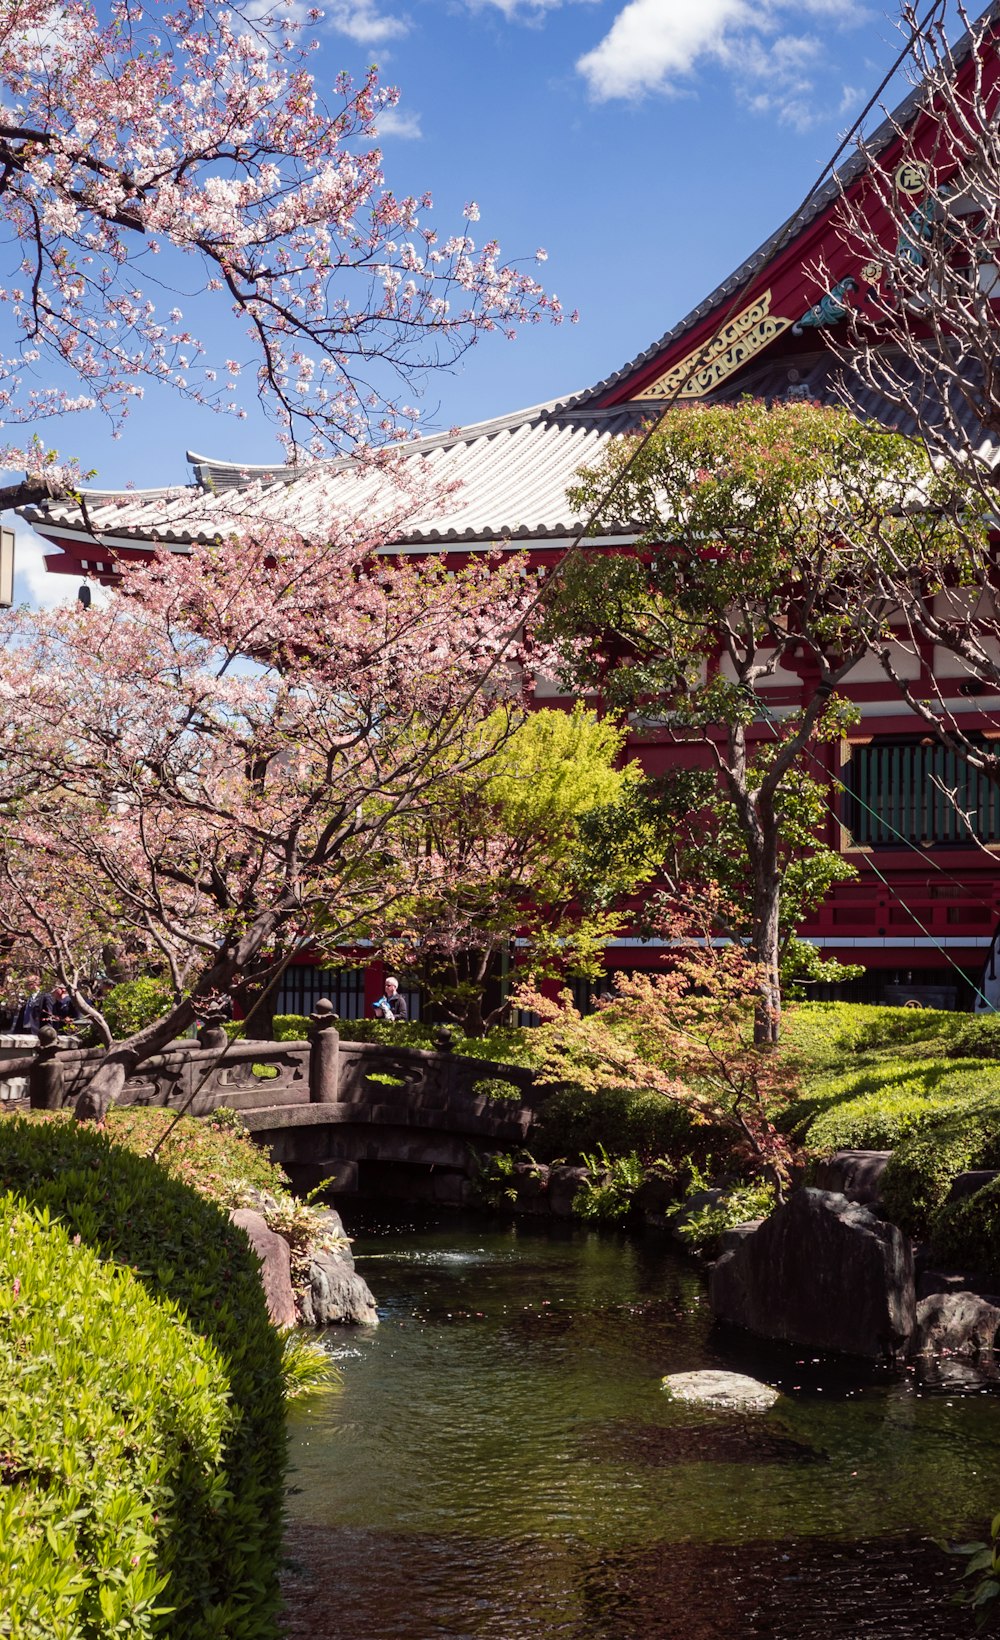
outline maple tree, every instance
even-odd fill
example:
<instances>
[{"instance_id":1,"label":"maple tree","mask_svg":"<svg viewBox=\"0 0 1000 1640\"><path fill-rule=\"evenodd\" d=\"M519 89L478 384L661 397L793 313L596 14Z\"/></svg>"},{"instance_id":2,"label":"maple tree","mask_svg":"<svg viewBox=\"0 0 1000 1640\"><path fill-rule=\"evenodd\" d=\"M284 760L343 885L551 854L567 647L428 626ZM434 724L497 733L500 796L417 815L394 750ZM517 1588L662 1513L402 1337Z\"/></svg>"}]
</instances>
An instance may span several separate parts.
<instances>
[{"instance_id":1,"label":"maple tree","mask_svg":"<svg viewBox=\"0 0 1000 1640\"><path fill-rule=\"evenodd\" d=\"M533 1061L542 1085L573 1085L588 1092L616 1086L644 1089L684 1108L695 1119L726 1132L736 1160L773 1183L781 1200L797 1151L777 1123L797 1084L788 1062L754 1042L754 1024L763 978L759 961L739 942L720 943L715 936L718 923L727 917L726 907L716 885L705 885L661 909L657 932L672 947L664 972L615 973L612 992L598 999L595 1012L582 1016L566 991L557 1002L529 988L518 993L519 1005L537 1011L542 1023L532 1038Z\"/></svg>"},{"instance_id":2,"label":"maple tree","mask_svg":"<svg viewBox=\"0 0 1000 1640\"><path fill-rule=\"evenodd\" d=\"M607 555L576 554L553 583L542 630L564 648L564 678L660 731L674 744L695 746L716 774L742 843L749 907L748 932L762 984L757 1025L759 1040L776 1041L779 1033L783 809L808 768L817 742L839 736L855 711L841 687L870 647L888 642L895 602L875 566L893 554L913 570L961 559L964 529L955 522L966 494L952 472L937 473L920 445L858 422L844 410L746 399L736 406L675 406L652 434L615 441L599 469L584 472L570 499L584 511L634 520L640 537L634 550Z\"/></svg>"},{"instance_id":3,"label":"maple tree","mask_svg":"<svg viewBox=\"0 0 1000 1640\"><path fill-rule=\"evenodd\" d=\"M0 628L5 651L0 717L3 850L0 854L0 927L16 972L40 968L66 983L108 1048L78 1114L100 1115L136 1067L212 1008L251 970L259 983L304 945L331 952L359 934L380 907L420 890L423 860L408 849L404 818L428 808L445 769L470 783L520 719L506 639L527 595L517 560L480 560L452 576L438 562L381 562L372 554L397 521L342 526L322 545L267 527L128 571L106 609L5 612ZM86 989L109 938L165 976L174 1000L160 1017L117 1044Z\"/></svg>"},{"instance_id":4,"label":"maple tree","mask_svg":"<svg viewBox=\"0 0 1000 1640\"><path fill-rule=\"evenodd\" d=\"M117 425L151 382L167 384L191 400L239 413L237 390L244 367L291 453L327 454L331 447L393 433L417 414L408 403L417 374L451 362L484 331L506 331L562 310L529 273L503 259L495 242L472 239L478 208L469 204L459 232L441 237L429 221L430 195L398 197L385 185L377 136L379 115L397 99L371 69L359 84L338 75L328 102L309 71L320 10L294 21L295 8L264 1L221 6L206 0L117 0L102 10L82 0L55 9L48 0L7 0L0 8L0 219L4 232L0 293L14 332L0 356L0 419L35 430L25 448L12 441L0 453L0 466L27 474L0 491L1 504L12 505L77 486L80 472L44 448L36 433L41 418L74 410L101 410ZM210 309L187 317L169 293L182 284L193 307ZM221 358L198 336L198 325L212 331Z\"/></svg>"}]
</instances>

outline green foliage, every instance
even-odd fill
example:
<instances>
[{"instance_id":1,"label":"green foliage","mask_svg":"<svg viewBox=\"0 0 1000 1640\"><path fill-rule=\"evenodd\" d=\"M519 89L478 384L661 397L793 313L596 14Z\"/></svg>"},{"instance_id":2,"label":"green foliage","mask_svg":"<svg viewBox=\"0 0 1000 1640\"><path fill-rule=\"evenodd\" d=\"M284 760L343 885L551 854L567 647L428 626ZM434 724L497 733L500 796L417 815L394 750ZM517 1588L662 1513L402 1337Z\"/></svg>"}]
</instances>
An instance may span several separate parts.
<instances>
[{"instance_id":1,"label":"green foliage","mask_svg":"<svg viewBox=\"0 0 1000 1640\"><path fill-rule=\"evenodd\" d=\"M838 984L861 977L865 971L862 964L843 964L832 958L824 959L816 946L807 941L789 937L784 946L779 963L782 997L786 1002L807 1000L812 986L819 984ZM817 902L810 898L798 920ZM797 926L798 922L792 922L786 910L785 917L792 927Z\"/></svg>"},{"instance_id":2,"label":"green foliage","mask_svg":"<svg viewBox=\"0 0 1000 1640\"><path fill-rule=\"evenodd\" d=\"M107 994L100 1005L114 1040L124 1040L167 1013L172 1005L174 998L169 984L163 979L146 976L117 984Z\"/></svg>"},{"instance_id":3,"label":"green foliage","mask_svg":"<svg viewBox=\"0 0 1000 1640\"><path fill-rule=\"evenodd\" d=\"M1000 1592L1000 1512L992 1518L989 1529L989 1541L974 1541L951 1545L943 1543L939 1546L946 1552L966 1562L963 1580L970 1586L955 1597L957 1603L970 1606L974 1612L977 1632L982 1632L988 1627L995 1628L997 1609L995 1602Z\"/></svg>"},{"instance_id":4,"label":"green foliage","mask_svg":"<svg viewBox=\"0 0 1000 1640\"><path fill-rule=\"evenodd\" d=\"M299 1328L291 1328L282 1336L282 1370L285 1400L299 1399L317 1393L325 1393L341 1386L342 1378L323 1343Z\"/></svg>"},{"instance_id":5,"label":"green foliage","mask_svg":"<svg viewBox=\"0 0 1000 1640\"><path fill-rule=\"evenodd\" d=\"M970 1196L941 1206L932 1218L930 1239L934 1256L947 1267L981 1273L996 1278L1000 1277L1000 1180L995 1180Z\"/></svg>"},{"instance_id":6,"label":"green foliage","mask_svg":"<svg viewBox=\"0 0 1000 1640\"><path fill-rule=\"evenodd\" d=\"M822 1070L842 1067L849 1060L856 1062L859 1055L877 1055L889 1047L917 1047L921 1044L946 1044L959 1035L969 1017L944 1011L835 1002L810 1002L789 1008L785 1017L782 1052L793 1060L805 1075L814 1075Z\"/></svg>"},{"instance_id":7,"label":"green foliage","mask_svg":"<svg viewBox=\"0 0 1000 1640\"><path fill-rule=\"evenodd\" d=\"M268 1640L273 1635L283 1490L284 1434L281 1339L270 1325L253 1255L244 1236L223 1211L169 1174L98 1132L58 1117L0 1118L0 1177L10 1194L2 1209L9 1234L0 1236L0 1348L5 1392L0 1409L6 1485L0 1488L0 1558L5 1610L17 1614L19 1640L108 1640L114 1635L159 1635L178 1640Z\"/></svg>"},{"instance_id":8,"label":"green foliage","mask_svg":"<svg viewBox=\"0 0 1000 1640\"><path fill-rule=\"evenodd\" d=\"M232 1122L237 1113L219 1108L208 1121L177 1115L160 1107L112 1107L107 1116L107 1132L114 1141L142 1157L152 1157L165 1172L206 1197L227 1207L243 1204L248 1189L276 1195L289 1190L289 1181L283 1170L254 1143L242 1121ZM72 1120L68 1115L60 1115L62 1121Z\"/></svg>"},{"instance_id":9,"label":"green foliage","mask_svg":"<svg viewBox=\"0 0 1000 1640\"><path fill-rule=\"evenodd\" d=\"M676 1227L676 1232L691 1250L712 1258L717 1254L723 1233L736 1225L769 1216L776 1204L776 1193L772 1184L762 1180L751 1180L731 1188L718 1202L693 1209ZM689 1196L706 1188L708 1180L696 1172L688 1192ZM679 1205L678 1212L684 1212L684 1202Z\"/></svg>"},{"instance_id":10,"label":"green foliage","mask_svg":"<svg viewBox=\"0 0 1000 1640\"><path fill-rule=\"evenodd\" d=\"M445 781L413 820L412 848L415 853L430 846L443 865L433 887L393 905L375 935L397 964L420 973L426 996L472 1034L500 1013L484 1010L485 989L518 938L517 961L521 970L539 979L563 971L597 977L608 937L621 923L620 901L654 876L661 858L657 809L640 800L645 778L637 762L623 762L627 728L610 715L599 716L579 701L570 712L544 708L530 713L480 768ZM499 715L486 726L492 741L501 740Z\"/></svg>"},{"instance_id":11,"label":"green foliage","mask_svg":"<svg viewBox=\"0 0 1000 1640\"><path fill-rule=\"evenodd\" d=\"M595 1155L584 1155L583 1161L590 1175L582 1184L572 1203L574 1213L586 1221L609 1225L621 1225L626 1221L632 1210L637 1192L643 1181L644 1171L638 1156L634 1151L626 1155L610 1156L601 1143Z\"/></svg>"},{"instance_id":12,"label":"green foliage","mask_svg":"<svg viewBox=\"0 0 1000 1640\"><path fill-rule=\"evenodd\" d=\"M994 1013L971 1017L963 1017L963 1023L950 1044L948 1051L958 1057L1000 1060L1000 1015Z\"/></svg>"},{"instance_id":13,"label":"green foliage","mask_svg":"<svg viewBox=\"0 0 1000 1640\"><path fill-rule=\"evenodd\" d=\"M579 1157L604 1149L613 1158L636 1153L646 1162L662 1156L680 1157L692 1151L703 1156L711 1149L725 1149L726 1138L682 1105L664 1100L660 1095L633 1087L613 1087L590 1091L571 1085L553 1091L542 1106L533 1140L537 1153L544 1159Z\"/></svg>"},{"instance_id":14,"label":"green foliage","mask_svg":"<svg viewBox=\"0 0 1000 1640\"><path fill-rule=\"evenodd\" d=\"M936 1211L944 1202L952 1182L960 1173L973 1169L1000 1167L1000 1086L994 1097L957 1102L954 1108L935 1112L932 1118L896 1146L882 1179L882 1193L889 1218L907 1233L921 1238L927 1234Z\"/></svg>"},{"instance_id":15,"label":"green foliage","mask_svg":"<svg viewBox=\"0 0 1000 1640\"><path fill-rule=\"evenodd\" d=\"M520 1102L522 1098L522 1090L515 1084L500 1077L486 1077L478 1080L472 1085L472 1093L474 1097L483 1097L494 1099Z\"/></svg>"},{"instance_id":16,"label":"green foliage","mask_svg":"<svg viewBox=\"0 0 1000 1640\"><path fill-rule=\"evenodd\" d=\"M807 1148L823 1155L844 1148L891 1149L905 1137L930 1124L948 1096L940 1091L944 1073L939 1061L912 1066L896 1061L874 1071L861 1072L832 1082L833 1094L827 1097L828 1107L807 1124L803 1136Z\"/></svg>"},{"instance_id":17,"label":"green foliage","mask_svg":"<svg viewBox=\"0 0 1000 1640\"><path fill-rule=\"evenodd\" d=\"M493 1210L508 1208L517 1201L516 1169L519 1162L529 1160L537 1169L537 1163L526 1153L498 1152L480 1158L473 1184L475 1197L484 1206Z\"/></svg>"}]
</instances>

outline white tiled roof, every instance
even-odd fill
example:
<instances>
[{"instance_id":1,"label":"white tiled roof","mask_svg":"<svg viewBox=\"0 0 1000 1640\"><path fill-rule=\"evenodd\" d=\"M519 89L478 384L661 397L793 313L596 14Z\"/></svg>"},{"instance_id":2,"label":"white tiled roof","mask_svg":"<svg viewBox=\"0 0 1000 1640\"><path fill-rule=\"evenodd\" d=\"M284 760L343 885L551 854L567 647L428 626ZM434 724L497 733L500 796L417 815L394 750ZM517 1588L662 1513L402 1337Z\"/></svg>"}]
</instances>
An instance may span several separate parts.
<instances>
[{"instance_id":1,"label":"white tiled roof","mask_svg":"<svg viewBox=\"0 0 1000 1640\"><path fill-rule=\"evenodd\" d=\"M407 519L398 533L397 544L414 547L572 536L582 523L568 506L566 492L581 467L598 462L612 435L635 427L649 408L633 407L614 412L564 412L551 403L399 447L405 464L432 486L458 486L424 513ZM245 468L189 454L198 482L176 490L87 492L83 504L51 502L23 509L22 516L46 536L86 535L111 546L155 540L168 546L208 540L239 529L240 507L252 503L255 515L291 516L300 532L320 539L333 513L351 518L392 503L395 487L386 475L347 458L304 468ZM628 528L624 525L607 533L620 534Z\"/></svg>"}]
</instances>

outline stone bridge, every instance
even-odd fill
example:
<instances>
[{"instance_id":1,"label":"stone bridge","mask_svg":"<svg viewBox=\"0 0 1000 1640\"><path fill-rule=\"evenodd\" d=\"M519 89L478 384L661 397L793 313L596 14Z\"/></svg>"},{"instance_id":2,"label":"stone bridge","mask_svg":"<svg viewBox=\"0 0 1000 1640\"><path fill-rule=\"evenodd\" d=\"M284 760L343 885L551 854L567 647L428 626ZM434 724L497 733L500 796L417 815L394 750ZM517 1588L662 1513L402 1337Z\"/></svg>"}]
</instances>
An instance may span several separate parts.
<instances>
[{"instance_id":1,"label":"stone bridge","mask_svg":"<svg viewBox=\"0 0 1000 1640\"><path fill-rule=\"evenodd\" d=\"M311 1042L226 1042L223 1032L203 1031L201 1042L181 1041L144 1064L124 1088L119 1104L156 1106L202 1117L221 1107L238 1111L253 1137L306 1189L327 1179L335 1191L371 1193L459 1206L467 1198L479 1155L523 1146L535 1118L531 1071L518 1067L429 1050L342 1041L330 1025L316 1031ZM27 1078L32 1105L46 1107L71 1106L87 1084L103 1051L54 1047L37 1054ZM477 1083L494 1077L514 1085L521 1097L493 1098L475 1091Z\"/></svg>"}]
</instances>

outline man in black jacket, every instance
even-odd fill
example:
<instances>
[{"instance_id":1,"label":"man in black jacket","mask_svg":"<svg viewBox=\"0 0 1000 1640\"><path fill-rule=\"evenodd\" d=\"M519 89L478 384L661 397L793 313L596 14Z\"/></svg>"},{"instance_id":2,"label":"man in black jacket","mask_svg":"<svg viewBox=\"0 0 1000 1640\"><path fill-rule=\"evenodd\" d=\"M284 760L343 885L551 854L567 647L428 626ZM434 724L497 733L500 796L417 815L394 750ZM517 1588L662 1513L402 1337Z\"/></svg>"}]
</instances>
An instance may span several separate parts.
<instances>
[{"instance_id":1,"label":"man in black jacket","mask_svg":"<svg viewBox=\"0 0 1000 1640\"><path fill-rule=\"evenodd\" d=\"M408 1008L405 998L399 994L399 980L391 976L385 979L384 995L373 1005L376 1016L388 1022L406 1021L408 1017Z\"/></svg>"}]
</instances>

